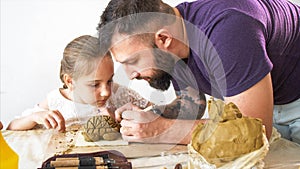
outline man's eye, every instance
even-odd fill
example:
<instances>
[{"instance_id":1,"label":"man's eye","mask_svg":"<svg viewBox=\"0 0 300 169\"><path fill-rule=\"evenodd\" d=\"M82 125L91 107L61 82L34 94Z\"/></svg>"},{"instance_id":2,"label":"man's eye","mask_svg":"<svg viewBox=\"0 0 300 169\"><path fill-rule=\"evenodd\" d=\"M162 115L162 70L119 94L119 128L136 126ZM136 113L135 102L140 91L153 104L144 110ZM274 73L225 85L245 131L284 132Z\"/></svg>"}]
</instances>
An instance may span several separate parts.
<instances>
[{"instance_id":1,"label":"man's eye","mask_svg":"<svg viewBox=\"0 0 300 169\"><path fill-rule=\"evenodd\" d=\"M107 83L108 85L109 83L109 85L113 83L113 80L109 80Z\"/></svg>"},{"instance_id":2,"label":"man's eye","mask_svg":"<svg viewBox=\"0 0 300 169\"><path fill-rule=\"evenodd\" d=\"M126 63L128 64L132 64L130 65L137 63L138 60L136 59L132 60L131 60Z\"/></svg>"}]
</instances>

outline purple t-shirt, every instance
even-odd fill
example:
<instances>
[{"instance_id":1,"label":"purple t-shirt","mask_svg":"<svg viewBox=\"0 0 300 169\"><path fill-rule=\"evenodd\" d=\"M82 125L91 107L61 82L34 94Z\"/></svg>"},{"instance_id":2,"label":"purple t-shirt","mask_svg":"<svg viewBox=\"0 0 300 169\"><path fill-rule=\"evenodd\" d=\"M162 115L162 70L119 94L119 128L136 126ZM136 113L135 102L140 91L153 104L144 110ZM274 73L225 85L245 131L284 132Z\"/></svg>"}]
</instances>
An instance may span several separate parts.
<instances>
[{"instance_id":1,"label":"purple t-shirt","mask_svg":"<svg viewBox=\"0 0 300 169\"><path fill-rule=\"evenodd\" d=\"M274 95L274 104L285 104L300 98L300 7L286 0L200 0L193 2L187 2L180 4L176 7L184 18L188 35L190 48L190 55L187 61L185 62L188 66L174 69L173 83L176 91L184 87L189 86L196 88L205 93L220 98L224 96L232 96L241 93L257 83L271 71Z\"/></svg>"}]
</instances>

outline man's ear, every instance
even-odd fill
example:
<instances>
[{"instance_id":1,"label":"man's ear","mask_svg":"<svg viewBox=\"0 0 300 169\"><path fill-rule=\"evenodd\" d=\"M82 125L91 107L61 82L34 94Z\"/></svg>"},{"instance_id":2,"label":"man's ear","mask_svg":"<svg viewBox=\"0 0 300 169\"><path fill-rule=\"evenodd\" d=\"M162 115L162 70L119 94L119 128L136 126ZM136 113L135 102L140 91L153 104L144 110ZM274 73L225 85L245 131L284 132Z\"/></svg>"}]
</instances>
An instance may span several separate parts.
<instances>
[{"instance_id":1,"label":"man's ear","mask_svg":"<svg viewBox=\"0 0 300 169\"><path fill-rule=\"evenodd\" d=\"M155 34L155 43L158 47L158 48L166 50L170 47L171 43L172 43L173 37L170 32L166 29L162 29L158 30Z\"/></svg>"},{"instance_id":2,"label":"man's ear","mask_svg":"<svg viewBox=\"0 0 300 169\"><path fill-rule=\"evenodd\" d=\"M64 74L63 78L65 85L69 88L67 89L73 90L74 86L73 88L73 81L72 77L68 74Z\"/></svg>"}]
</instances>

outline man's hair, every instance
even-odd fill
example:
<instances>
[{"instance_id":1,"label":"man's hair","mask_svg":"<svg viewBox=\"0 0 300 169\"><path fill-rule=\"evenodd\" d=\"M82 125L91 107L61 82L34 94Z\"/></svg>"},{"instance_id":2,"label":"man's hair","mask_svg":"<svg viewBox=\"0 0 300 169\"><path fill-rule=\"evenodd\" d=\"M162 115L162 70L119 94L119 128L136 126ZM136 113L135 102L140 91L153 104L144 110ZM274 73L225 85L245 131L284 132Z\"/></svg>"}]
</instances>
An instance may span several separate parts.
<instances>
[{"instance_id":1,"label":"man's hair","mask_svg":"<svg viewBox=\"0 0 300 169\"><path fill-rule=\"evenodd\" d=\"M170 15L176 16L172 7L164 3L160 0L111 0L105 9L101 17L100 23L99 23L97 28L101 47L107 50L109 50L111 43L111 39L114 33L125 34L127 35L142 34L152 33L160 28L165 25L169 25L174 22L174 19L171 19Z\"/></svg>"}]
</instances>

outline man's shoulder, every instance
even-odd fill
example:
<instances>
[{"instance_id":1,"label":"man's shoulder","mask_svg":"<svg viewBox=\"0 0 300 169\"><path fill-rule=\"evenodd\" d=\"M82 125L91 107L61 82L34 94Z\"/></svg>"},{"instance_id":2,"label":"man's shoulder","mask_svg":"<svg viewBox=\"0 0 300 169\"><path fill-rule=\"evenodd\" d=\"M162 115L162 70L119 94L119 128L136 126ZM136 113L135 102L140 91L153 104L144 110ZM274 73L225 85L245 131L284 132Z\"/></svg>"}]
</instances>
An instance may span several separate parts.
<instances>
[{"instance_id":1,"label":"man's shoulder","mask_svg":"<svg viewBox=\"0 0 300 169\"><path fill-rule=\"evenodd\" d=\"M237 11L241 13L243 13L247 15L254 15L257 13L259 13L259 9L261 9L261 5L258 1L248 0L242 0L244 1L236 0L196 0L198 1L189 2L185 2L177 5L176 7L180 12L182 16L184 19L193 23L200 19L202 22L209 21L216 17L224 14L225 13L230 13L230 11ZM257 9L255 10L252 9Z\"/></svg>"}]
</instances>

